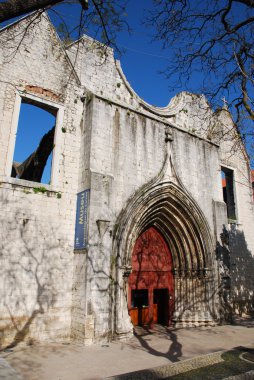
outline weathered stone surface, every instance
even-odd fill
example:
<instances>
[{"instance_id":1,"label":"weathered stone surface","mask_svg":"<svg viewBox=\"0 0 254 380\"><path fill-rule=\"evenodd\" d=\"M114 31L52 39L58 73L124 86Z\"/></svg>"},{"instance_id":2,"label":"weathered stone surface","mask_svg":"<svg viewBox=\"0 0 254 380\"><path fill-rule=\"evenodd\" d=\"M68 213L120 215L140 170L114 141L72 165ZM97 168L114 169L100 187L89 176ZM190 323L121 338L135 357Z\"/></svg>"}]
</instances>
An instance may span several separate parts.
<instances>
[{"instance_id":1,"label":"weathered stone surface","mask_svg":"<svg viewBox=\"0 0 254 380\"><path fill-rule=\"evenodd\" d=\"M15 380L22 380L22 378L9 364L4 358L0 357L0 369L1 377L2 379Z\"/></svg>"},{"instance_id":2,"label":"weathered stone surface","mask_svg":"<svg viewBox=\"0 0 254 380\"><path fill-rule=\"evenodd\" d=\"M133 333L127 307L128 288L126 278L135 241L144 230L152 225L164 236L172 254L174 270L175 310L173 321L179 326L213 325L231 316L232 312L245 313L253 308L254 207L246 158L243 148L232 154L233 135L232 122L225 110L214 115L203 97L183 92L172 99L166 108L157 108L147 104L135 94L123 74L119 62L115 63L112 51L108 50L108 58L104 63L98 43L85 36L78 45L74 43L64 50L47 16L42 15L25 34L29 17L1 31L0 111L0 239L1 243L0 290L0 339L3 346L21 341L56 340L74 339L86 344L115 337L124 339ZM10 177L21 99L57 112L57 120L51 183L43 185L43 192L39 191L41 184ZM90 203L88 217L88 246L82 251L74 251L76 194L85 189L90 189ZM228 224L221 183L220 165L233 169L237 219L234 223ZM221 131L231 129L228 140L221 139ZM227 245L222 238L228 229Z\"/></svg>"}]
</instances>

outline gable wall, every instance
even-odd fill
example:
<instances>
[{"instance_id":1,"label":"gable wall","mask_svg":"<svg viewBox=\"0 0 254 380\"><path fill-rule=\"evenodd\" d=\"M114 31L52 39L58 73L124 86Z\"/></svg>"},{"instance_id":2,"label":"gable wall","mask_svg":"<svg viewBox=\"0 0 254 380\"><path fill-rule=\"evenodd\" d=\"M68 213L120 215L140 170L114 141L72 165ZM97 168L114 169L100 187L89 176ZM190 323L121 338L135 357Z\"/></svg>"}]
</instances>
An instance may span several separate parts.
<instances>
[{"instance_id":1,"label":"gable wall","mask_svg":"<svg viewBox=\"0 0 254 380\"><path fill-rule=\"evenodd\" d=\"M166 149L165 129L169 127L173 135L171 160L179 185L194 200L206 218L215 244L220 238L221 229L226 220L221 185L220 160L225 160L224 156L219 157L218 146L207 139L206 119L203 124L198 109L199 100L188 94L181 95L165 110L147 106L129 87L119 67L115 63L112 51L108 50L108 59L104 62L92 39L83 38L79 45L73 44L66 50L82 83L75 75L48 20L44 17L25 34L19 49L9 62L7 56L16 47L26 20L13 27L16 36L4 43L0 56L1 70L0 108L1 158L0 162L1 232L1 261L0 272L3 282L0 286L2 326L8 334L8 341L15 339L16 331L10 321L13 315L21 327L29 320L30 335L23 339L65 339L70 337L71 327L73 338L90 343L97 339L108 339L112 326L112 273L115 263L112 254L113 237L119 215L129 203L133 195L142 192L142 186L157 178L163 167ZM17 106L17 97L27 95L50 102L61 109L62 117L55 149L58 153L57 162L56 183L45 187L47 193L33 192L40 184L9 178L6 167L11 156L10 149L14 142L13 122ZM76 203L76 193L85 189L91 189L89 221L89 246L87 251L73 256L73 249ZM248 197L246 186L236 191L239 204L239 219L248 242L248 249L253 246L252 230L253 206ZM236 169L236 177L242 182L247 168L236 160L229 163ZM242 276L241 272L235 279L234 286L237 292L243 282L235 281ZM12 34L12 28L1 33L4 40ZM208 106L203 97L199 97L203 109Z\"/></svg>"},{"instance_id":2,"label":"gable wall","mask_svg":"<svg viewBox=\"0 0 254 380\"><path fill-rule=\"evenodd\" d=\"M137 107L139 106L138 100L132 90L127 88L125 82L125 78L121 70L118 70L118 66L115 61L113 52L111 48L107 48L106 51L102 49L101 44L94 40L86 36L84 36L79 42L69 46L66 51L73 63L83 85L91 92L103 97Z\"/></svg>"}]
</instances>

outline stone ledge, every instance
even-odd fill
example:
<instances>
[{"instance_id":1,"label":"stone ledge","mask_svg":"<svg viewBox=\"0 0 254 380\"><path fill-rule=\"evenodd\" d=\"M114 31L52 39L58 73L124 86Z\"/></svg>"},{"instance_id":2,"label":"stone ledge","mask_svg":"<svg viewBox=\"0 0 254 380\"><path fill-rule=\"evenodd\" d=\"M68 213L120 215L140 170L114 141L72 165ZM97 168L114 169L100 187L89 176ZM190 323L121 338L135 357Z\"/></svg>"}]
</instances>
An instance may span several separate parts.
<instances>
[{"instance_id":1,"label":"stone ledge","mask_svg":"<svg viewBox=\"0 0 254 380\"><path fill-rule=\"evenodd\" d=\"M32 191L34 189L40 189L40 188L44 189L44 193L39 191L36 193L40 192L42 194L48 195L53 194L58 195L56 194L61 194L63 193L55 188L54 188L50 185L42 183L24 180L23 179L19 179L6 176L0 176L0 188L11 189L15 189L23 191L25 190L28 192Z\"/></svg>"}]
</instances>

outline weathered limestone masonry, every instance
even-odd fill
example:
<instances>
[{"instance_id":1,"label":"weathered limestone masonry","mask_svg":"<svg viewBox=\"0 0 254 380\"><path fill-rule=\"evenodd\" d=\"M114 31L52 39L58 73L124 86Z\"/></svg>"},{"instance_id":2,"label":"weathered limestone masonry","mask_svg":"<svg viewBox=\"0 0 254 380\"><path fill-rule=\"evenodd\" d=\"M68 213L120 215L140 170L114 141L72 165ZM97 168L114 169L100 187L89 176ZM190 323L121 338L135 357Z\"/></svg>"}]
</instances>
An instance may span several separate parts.
<instances>
[{"instance_id":1,"label":"weathered limestone masonry","mask_svg":"<svg viewBox=\"0 0 254 380\"><path fill-rule=\"evenodd\" d=\"M131 336L133 329L128 306L132 293L128 291L128 278L132 270L132 255L137 239L152 226L157 231L168 247L171 255L174 292L169 297L172 310L167 310L164 315L171 315L169 322L181 327L188 326L211 325L231 318L233 313L250 312L253 307L254 238L253 234L254 214L248 164L244 148L232 154L234 130L227 134L229 141L222 140L221 131L232 129L232 122L226 108L213 114L203 96L184 93L178 95L164 108L152 107L137 96L127 81L111 50L107 48L106 57L99 43L85 36L64 50L47 16L33 15L1 31L1 40L0 104L1 110L1 154L0 158L1 236L0 338L2 347L23 340L28 341L48 339L66 340L71 339L87 344L98 341ZM51 184L45 185L11 177L12 164L20 101L38 105L57 114ZM87 245L74 251L76 207L77 194L89 189L89 206L87 210ZM229 182L227 206L224 201L220 168L223 167ZM136 291L147 291L141 279ZM23 33L33 16L36 21ZM234 205L235 219L229 216ZM163 289L157 284L158 291Z\"/></svg>"},{"instance_id":2,"label":"weathered limestone masonry","mask_svg":"<svg viewBox=\"0 0 254 380\"><path fill-rule=\"evenodd\" d=\"M0 201L0 232L1 236L0 269L0 342L2 346L22 340L33 341L48 339L66 340L70 338L71 311L72 303L73 249L75 221L76 195L78 187L78 171L80 148L81 125L83 106L80 96L83 91L78 78L47 16L37 17L33 15L35 19L30 28L26 29L31 19L27 18L3 30L1 34L0 77L1 85L0 116L1 120ZM54 109L57 115L51 184L47 185L10 177L20 104L24 100L50 110Z\"/></svg>"}]
</instances>

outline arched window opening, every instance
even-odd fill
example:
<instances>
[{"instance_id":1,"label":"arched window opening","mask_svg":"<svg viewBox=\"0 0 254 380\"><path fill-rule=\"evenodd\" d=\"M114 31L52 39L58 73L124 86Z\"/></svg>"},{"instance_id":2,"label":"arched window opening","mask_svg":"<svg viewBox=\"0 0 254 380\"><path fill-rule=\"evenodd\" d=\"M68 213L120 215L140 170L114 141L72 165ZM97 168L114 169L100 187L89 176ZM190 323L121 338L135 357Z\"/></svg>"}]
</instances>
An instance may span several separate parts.
<instances>
[{"instance_id":1,"label":"arched window opening","mask_svg":"<svg viewBox=\"0 0 254 380\"><path fill-rule=\"evenodd\" d=\"M51 171L54 142L57 109L50 106L32 101L29 99L22 99L19 117L16 139L11 175L12 177L25 180L50 184L51 176Z\"/></svg>"},{"instance_id":2,"label":"arched window opening","mask_svg":"<svg viewBox=\"0 0 254 380\"><path fill-rule=\"evenodd\" d=\"M235 191L234 184L234 171L230 169L223 167L221 169L222 184L223 194L223 199L226 204L227 208L227 215L229 222L237 220L236 211Z\"/></svg>"}]
</instances>

